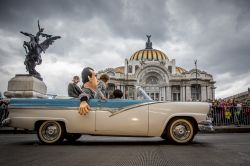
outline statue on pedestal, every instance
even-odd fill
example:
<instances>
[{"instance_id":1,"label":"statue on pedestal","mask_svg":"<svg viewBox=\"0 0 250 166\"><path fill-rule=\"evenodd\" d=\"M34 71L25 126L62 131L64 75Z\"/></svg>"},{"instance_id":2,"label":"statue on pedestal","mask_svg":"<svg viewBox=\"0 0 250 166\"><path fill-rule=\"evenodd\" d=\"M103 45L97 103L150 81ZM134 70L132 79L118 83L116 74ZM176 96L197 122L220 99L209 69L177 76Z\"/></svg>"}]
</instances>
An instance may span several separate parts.
<instances>
[{"instance_id":1,"label":"statue on pedestal","mask_svg":"<svg viewBox=\"0 0 250 166\"><path fill-rule=\"evenodd\" d=\"M148 40L146 44L146 49L152 49L152 42L150 41L151 35L146 35L148 39Z\"/></svg>"},{"instance_id":2,"label":"statue on pedestal","mask_svg":"<svg viewBox=\"0 0 250 166\"><path fill-rule=\"evenodd\" d=\"M22 34L29 37L30 38L30 42L24 41L23 46L25 50L26 54L26 57L24 63L26 67L26 69L29 73L31 75L37 78L42 81L43 80L40 74L35 69L36 65L40 65L42 62L41 53L44 52L45 54L45 50L56 40L62 37L58 36L54 36L43 33L44 29L45 28L40 28L39 21L38 19L38 31L35 35L21 31ZM39 43L40 37L40 36L46 38L43 42Z\"/></svg>"}]
</instances>

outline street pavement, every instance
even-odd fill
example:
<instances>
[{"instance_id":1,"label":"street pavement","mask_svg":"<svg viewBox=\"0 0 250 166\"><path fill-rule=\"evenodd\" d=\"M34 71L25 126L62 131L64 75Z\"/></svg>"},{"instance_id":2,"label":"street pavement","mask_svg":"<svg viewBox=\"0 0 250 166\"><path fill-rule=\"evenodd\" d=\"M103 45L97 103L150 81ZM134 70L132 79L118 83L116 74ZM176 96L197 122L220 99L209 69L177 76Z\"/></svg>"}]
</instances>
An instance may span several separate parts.
<instances>
[{"instance_id":1,"label":"street pavement","mask_svg":"<svg viewBox=\"0 0 250 166\"><path fill-rule=\"evenodd\" d=\"M101 165L105 166L118 165L129 165L133 166L138 165L145 165L149 166L158 165L194 166L192 165L211 166L227 166L231 165L235 166L239 165L244 166L250 166L250 133L216 133L214 134L198 134L190 145L177 145L171 144L157 137L149 138L141 138L94 136L83 135L76 143L70 143L65 141L60 145L40 145L35 134L0 134L0 166L13 165L37 165L45 165L76 166L80 165L84 166Z\"/></svg>"}]
</instances>

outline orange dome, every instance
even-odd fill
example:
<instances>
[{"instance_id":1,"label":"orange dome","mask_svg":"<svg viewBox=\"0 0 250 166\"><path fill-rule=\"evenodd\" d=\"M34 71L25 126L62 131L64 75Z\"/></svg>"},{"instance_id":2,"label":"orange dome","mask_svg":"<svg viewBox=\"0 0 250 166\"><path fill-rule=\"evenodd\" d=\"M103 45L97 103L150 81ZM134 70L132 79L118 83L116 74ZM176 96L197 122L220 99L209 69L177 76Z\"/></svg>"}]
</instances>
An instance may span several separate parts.
<instances>
[{"instance_id":1,"label":"orange dome","mask_svg":"<svg viewBox=\"0 0 250 166\"><path fill-rule=\"evenodd\" d=\"M177 74L181 74L185 72L186 72L186 70L180 67L176 67L176 72Z\"/></svg>"},{"instance_id":2,"label":"orange dome","mask_svg":"<svg viewBox=\"0 0 250 166\"><path fill-rule=\"evenodd\" d=\"M163 60L169 60L167 56L163 52L156 49L142 49L144 50L140 50L134 53L130 58L130 60L139 60L137 61L144 60L150 61L154 60L156 61Z\"/></svg>"}]
</instances>

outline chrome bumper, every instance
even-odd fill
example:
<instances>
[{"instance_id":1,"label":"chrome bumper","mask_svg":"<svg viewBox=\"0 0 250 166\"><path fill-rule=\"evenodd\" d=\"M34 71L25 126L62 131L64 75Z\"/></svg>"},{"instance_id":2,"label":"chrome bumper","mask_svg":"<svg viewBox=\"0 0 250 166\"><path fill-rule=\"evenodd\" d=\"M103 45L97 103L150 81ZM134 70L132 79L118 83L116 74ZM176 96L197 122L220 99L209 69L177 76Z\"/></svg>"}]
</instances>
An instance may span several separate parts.
<instances>
[{"instance_id":1,"label":"chrome bumper","mask_svg":"<svg viewBox=\"0 0 250 166\"><path fill-rule=\"evenodd\" d=\"M200 131L202 131L213 132L214 130L214 128L213 128L211 120L206 120L208 121L203 121L199 123L198 122L198 127Z\"/></svg>"},{"instance_id":2,"label":"chrome bumper","mask_svg":"<svg viewBox=\"0 0 250 166\"><path fill-rule=\"evenodd\" d=\"M7 118L2 121L2 126L7 127L8 127L11 121L11 119L9 118Z\"/></svg>"}]
</instances>

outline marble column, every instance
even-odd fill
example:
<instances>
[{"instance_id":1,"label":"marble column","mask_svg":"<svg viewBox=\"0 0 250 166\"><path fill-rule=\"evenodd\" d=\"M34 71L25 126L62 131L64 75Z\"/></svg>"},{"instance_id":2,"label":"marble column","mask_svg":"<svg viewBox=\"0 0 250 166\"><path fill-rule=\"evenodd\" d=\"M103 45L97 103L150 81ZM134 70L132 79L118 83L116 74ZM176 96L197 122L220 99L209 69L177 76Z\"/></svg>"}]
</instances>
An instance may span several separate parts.
<instances>
[{"instance_id":1,"label":"marble column","mask_svg":"<svg viewBox=\"0 0 250 166\"><path fill-rule=\"evenodd\" d=\"M181 86L181 92L180 93L181 101L185 101L185 86Z\"/></svg>"},{"instance_id":2,"label":"marble column","mask_svg":"<svg viewBox=\"0 0 250 166\"><path fill-rule=\"evenodd\" d=\"M208 86L208 97L209 99L213 99L213 90L211 86Z\"/></svg>"},{"instance_id":3,"label":"marble column","mask_svg":"<svg viewBox=\"0 0 250 166\"><path fill-rule=\"evenodd\" d=\"M161 101L165 101L165 88L163 87L160 88L159 100Z\"/></svg>"},{"instance_id":4,"label":"marble column","mask_svg":"<svg viewBox=\"0 0 250 166\"><path fill-rule=\"evenodd\" d=\"M171 92L172 94L171 90L171 86L167 86L167 96L166 94L167 100L172 101L171 95L172 97Z\"/></svg>"},{"instance_id":5,"label":"marble column","mask_svg":"<svg viewBox=\"0 0 250 166\"><path fill-rule=\"evenodd\" d=\"M212 88L212 100L216 99L215 98L215 88Z\"/></svg>"},{"instance_id":6,"label":"marble column","mask_svg":"<svg viewBox=\"0 0 250 166\"><path fill-rule=\"evenodd\" d=\"M162 88L158 88L160 89L159 96L159 101L161 101L162 92Z\"/></svg>"},{"instance_id":7,"label":"marble column","mask_svg":"<svg viewBox=\"0 0 250 166\"><path fill-rule=\"evenodd\" d=\"M207 97L206 92L207 94L206 90L206 86L201 86L201 101L206 101L207 100L206 95Z\"/></svg>"},{"instance_id":8,"label":"marble column","mask_svg":"<svg viewBox=\"0 0 250 166\"><path fill-rule=\"evenodd\" d=\"M212 99L212 94L211 87L209 86L207 87L208 95L208 99Z\"/></svg>"},{"instance_id":9,"label":"marble column","mask_svg":"<svg viewBox=\"0 0 250 166\"><path fill-rule=\"evenodd\" d=\"M191 86L186 86L186 101L192 101L191 96Z\"/></svg>"},{"instance_id":10,"label":"marble column","mask_svg":"<svg viewBox=\"0 0 250 166\"><path fill-rule=\"evenodd\" d=\"M167 88L163 87L163 100L164 102L166 100L166 96L165 91L166 93L166 89Z\"/></svg>"}]
</instances>

